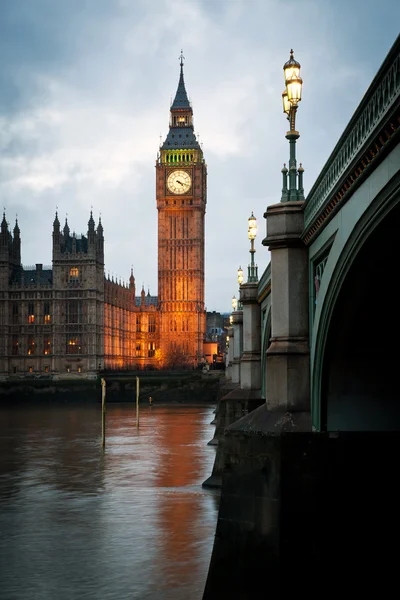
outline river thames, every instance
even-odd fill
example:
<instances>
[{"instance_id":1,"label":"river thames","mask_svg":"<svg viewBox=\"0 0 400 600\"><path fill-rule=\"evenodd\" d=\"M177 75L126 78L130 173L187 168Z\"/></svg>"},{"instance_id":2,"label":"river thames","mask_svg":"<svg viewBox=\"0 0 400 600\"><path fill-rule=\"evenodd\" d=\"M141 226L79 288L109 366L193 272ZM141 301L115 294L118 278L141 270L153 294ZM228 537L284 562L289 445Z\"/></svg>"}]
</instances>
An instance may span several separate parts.
<instances>
[{"instance_id":1,"label":"river thames","mask_svg":"<svg viewBox=\"0 0 400 600\"><path fill-rule=\"evenodd\" d=\"M139 429L136 425L135 405L117 404L107 406L106 443L104 452L101 446L101 406L49 405L31 408L24 406L0 409L0 598L6 600L201 600L212 550L217 517L219 495L200 486L211 473L215 456L215 447L206 445L214 435L214 407L152 406L141 407Z\"/></svg>"}]
</instances>

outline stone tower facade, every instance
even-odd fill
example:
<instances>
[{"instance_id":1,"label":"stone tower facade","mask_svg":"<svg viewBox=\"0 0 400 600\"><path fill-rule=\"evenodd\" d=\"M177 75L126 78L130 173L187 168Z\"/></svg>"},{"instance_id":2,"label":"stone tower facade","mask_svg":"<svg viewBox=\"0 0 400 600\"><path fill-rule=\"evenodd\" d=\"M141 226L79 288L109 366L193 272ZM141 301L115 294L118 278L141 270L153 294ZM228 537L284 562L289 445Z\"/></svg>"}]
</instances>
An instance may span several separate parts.
<instances>
[{"instance_id":1,"label":"stone tower facade","mask_svg":"<svg viewBox=\"0 0 400 600\"><path fill-rule=\"evenodd\" d=\"M156 165L156 195L158 214L158 296L160 316L160 340L161 352L167 359L175 354L182 354L192 365L197 365L203 359L203 342L205 330L204 276L205 228L205 216L207 196L207 169L201 147L194 133L193 118L193 111L186 92L183 71L183 57L181 56L179 82L175 98L170 108L170 121L168 134L160 149Z\"/></svg>"},{"instance_id":2,"label":"stone tower facade","mask_svg":"<svg viewBox=\"0 0 400 600\"><path fill-rule=\"evenodd\" d=\"M101 220L96 228L91 212L86 236L71 235L67 220L61 233L57 214L53 226L53 290L54 294L53 357L67 356L62 361L68 360L72 370L78 370L80 363L87 373L94 373L104 366L104 238ZM64 371L64 365L55 364L55 371Z\"/></svg>"}]
</instances>

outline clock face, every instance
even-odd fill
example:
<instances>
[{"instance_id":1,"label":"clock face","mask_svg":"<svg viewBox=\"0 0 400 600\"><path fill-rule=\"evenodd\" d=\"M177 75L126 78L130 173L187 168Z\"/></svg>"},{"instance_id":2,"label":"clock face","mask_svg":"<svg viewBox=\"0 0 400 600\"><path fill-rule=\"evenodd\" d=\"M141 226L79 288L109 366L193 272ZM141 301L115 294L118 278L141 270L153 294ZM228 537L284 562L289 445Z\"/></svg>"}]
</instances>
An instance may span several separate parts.
<instances>
[{"instance_id":1,"label":"clock face","mask_svg":"<svg viewBox=\"0 0 400 600\"><path fill-rule=\"evenodd\" d=\"M184 194L190 189L191 185L191 179L190 174L186 171L180 170L176 170L171 172L168 176L167 181L167 187L170 192L176 194Z\"/></svg>"}]
</instances>

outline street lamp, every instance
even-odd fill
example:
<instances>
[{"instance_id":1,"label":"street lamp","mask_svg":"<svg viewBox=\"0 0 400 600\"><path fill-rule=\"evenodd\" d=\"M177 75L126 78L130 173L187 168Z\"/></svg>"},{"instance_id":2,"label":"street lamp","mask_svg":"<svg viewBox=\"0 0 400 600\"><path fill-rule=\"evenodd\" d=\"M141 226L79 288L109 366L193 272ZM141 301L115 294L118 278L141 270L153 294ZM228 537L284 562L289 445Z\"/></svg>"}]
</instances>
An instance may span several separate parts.
<instances>
[{"instance_id":1,"label":"street lamp","mask_svg":"<svg viewBox=\"0 0 400 600\"><path fill-rule=\"evenodd\" d=\"M282 95L283 111L287 116L290 125L290 129L287 133L285 138L289 140L290 149L289 168L288 170L285 164L282 170L283 180L282 194L281 201L304 200L303 177L304 170L301 165L297 170L296 155L296 141L299 137L299 133L295 128L296 115L298 104L301 100L303 80L300 76L300 69L301 65L294 59L293 50L291 50L289 59L283 66L284 73L285 89ZM298 188L297 185L297 175L298 177Z\"/></svg>"},{"instance_id":2,"label":"street lamp","mask_svg":"<svg viewBox=\"0 0 400 600\"><path fill-rule=\"evenodd\" d=\"M254 259L254 254L255 252L254 243L257 233L257 222L254 216L253 211L248 220L248 237L250 241L251 245L250 247L251 261L248 267L248 283L258 282L258 268L256 264L255 266Z\"/></svg>"},{"instance_id":3,"label":"street lamp","mask_svg":"<svg viewBox=\"0 0 400 600\"><path fill-rule=\"evenodd\" d=\"M238 306L238 302L235 296L233 296L232 299L232 307L233 311L236 311Z\"/></svg>"},{"instance_id":4,"label":"street lamp","mask_svg":"<svg viewBox=\"0 0 400 600\"><path fill-rule=\"evenodd\" d=\"M238 306L238 310L242 310L242 304L240 298L240 287L242 284L244 280L243 274L243 270L240 265L239 268L237 272L237 281L239 285L239 295Z\"/></svg>"}]
</instances>

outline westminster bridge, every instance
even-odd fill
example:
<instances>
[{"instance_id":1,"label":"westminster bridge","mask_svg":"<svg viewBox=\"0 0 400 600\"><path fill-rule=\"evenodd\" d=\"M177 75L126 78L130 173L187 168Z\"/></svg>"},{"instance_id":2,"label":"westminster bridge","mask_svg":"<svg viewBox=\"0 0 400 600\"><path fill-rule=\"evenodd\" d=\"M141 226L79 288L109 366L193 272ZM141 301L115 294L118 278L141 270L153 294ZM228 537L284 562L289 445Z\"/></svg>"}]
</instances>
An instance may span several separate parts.
<instances>
[{"instance_id":1,"label":"westminster bridge","mask_svg":"<svg viewBox=\"0 0 400 600\"><path fill-rule=\"evenodd\" d=\"M347 591L385 594L395 582L397 572L389 546L400 534L397 481L400 421L400 307L397 289L400 230L400 35L396 40L306 198L303 193L303 169L296 164L296 112L301 96L300 66L292 55L284 68L287 75L286 105L290 128L286 136L290 145L289 169L282 169L282 200L266 209L266 235L262 242L271 252L271 262L259 279L252 255L246 282L240 284L240 304L231 316L227 362L227 383L218 407L216 434L217 451L213 474L203 485L221 487L221 504L212 561L204 597L265 598L267 593L318 595L329 585L330 593Z\"/></svg>"}]
</instances>

